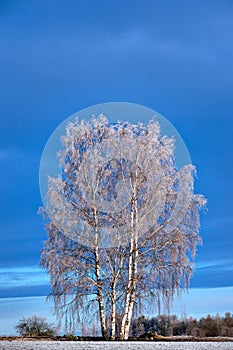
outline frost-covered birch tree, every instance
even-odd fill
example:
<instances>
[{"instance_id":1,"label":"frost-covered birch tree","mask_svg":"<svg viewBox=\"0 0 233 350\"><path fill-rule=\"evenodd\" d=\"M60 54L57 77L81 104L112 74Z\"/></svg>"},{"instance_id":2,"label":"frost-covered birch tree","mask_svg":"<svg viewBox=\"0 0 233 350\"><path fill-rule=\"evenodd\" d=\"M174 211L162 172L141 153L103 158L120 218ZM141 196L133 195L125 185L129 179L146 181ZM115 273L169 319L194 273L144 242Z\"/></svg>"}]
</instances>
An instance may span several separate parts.
<instances>
[{"instance_id":1,"label":"frost-covered birch tree","mask_svg":"<svg viewBox=\"0 0 233 350\"><path fill-rule=\"evenodd\" d=\"M116 339L116 317L120 323L119 336L123 339L128 339L133 311L140 301L153 298L159 307L161 301L169 306L175 293L179 293L182 287L188 288L189 280L192 273L196 245L201 242L199 234L199 210L206 204L203 196L194 194L193 187L195 168L190 164L177 171L174 156L175 140L161 134L159 124L153 119L146 125L140 124L134 125L128 122L109 123L103 114L87 122L80 122L69 123L62 141L64 148L59 154L62 173L55 178L50 178L45 211L49 219L46 227L48 235L41 254L41 264L47 271L51 279L52 292L51 296L54 300L56 313L60 317L66 316L67 322L79 323L83 314L96 313L99 318L103 338ZM105 323L110 319L110 331Z\"/></svg>"}]
</instances>

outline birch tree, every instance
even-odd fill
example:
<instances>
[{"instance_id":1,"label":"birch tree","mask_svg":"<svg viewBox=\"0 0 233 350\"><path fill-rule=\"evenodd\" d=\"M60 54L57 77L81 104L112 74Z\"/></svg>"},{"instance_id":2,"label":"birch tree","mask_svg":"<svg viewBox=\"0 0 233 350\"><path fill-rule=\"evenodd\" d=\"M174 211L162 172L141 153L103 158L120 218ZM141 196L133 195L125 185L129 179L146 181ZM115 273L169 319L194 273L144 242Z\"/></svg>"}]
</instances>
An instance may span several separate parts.
<instances>
[{"instance_id":1,"label":"birch tree","mask_svg":"<svg viewBox=\"0 0 233 350\"><path fill-rule=\"evenodd\" d=\"M182 287L188 288L189 280L192 273L196 247L201 241L199 234L199 211L206 203L203 196L194 194L193 187L195 168L190 164L177 171L174 156L175 140L161 134L159 124L153 119L146 125L141 124L133 125L128 122L109 123L103 114L87 122L80 122L69 123L62 141L64 148L59 154L61 169L61 174L55 178L50 178L45 211L49 219L47 226L48 239L44 245L41 256L41 264L47 271L51 278L52 295L58 317L69 316L71 322L79 322L82 314L90 309L99 315L102 337L116 339L116 317L120 323L119 335L121 339L128 339L133 312L140 301L150 298L157 301L158 310L161 302L170 305L175 293L179 293ZM107 316L110 321L110 333L106 324Z\"/></svg>"}]
</instances>

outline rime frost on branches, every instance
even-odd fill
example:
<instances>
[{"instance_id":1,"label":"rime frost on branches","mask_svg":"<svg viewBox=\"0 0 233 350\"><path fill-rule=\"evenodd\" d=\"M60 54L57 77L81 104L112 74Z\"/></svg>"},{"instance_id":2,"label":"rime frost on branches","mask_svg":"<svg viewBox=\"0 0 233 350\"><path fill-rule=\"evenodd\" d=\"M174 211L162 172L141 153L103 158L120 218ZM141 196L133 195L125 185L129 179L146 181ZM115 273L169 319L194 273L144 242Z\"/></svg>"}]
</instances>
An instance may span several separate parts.
<instances>
[{"instance_id":1,"label":"rime frost on branches","mask_svg":"<svg viewBox=\"0 0 233 350\"><path fill-rule=\"evenodd\" d=\"M153 120L146 125L133 125L128 122L109 123L104 114L87 122L82 121L68 124L66 134L62 139L64 149L59 154L62 171L60 176L49 179L49 190L47 196L46 211L50 219L47 229L49 236L42 252L42 264L50 275L56 309L77 312L91 300L97 305L103 337L107 337L106 316L108 312L111 322L111 338L115 339L116 329L116 315L121 314L121 323L117 331L121 338L128 339L131 317L137 301L151 294L160 299L160 295L169 305L175 292L179 292L181 284L187 288L192 269L192 260L195 254L196 246L200 242L199 231L199 209L205 205L204 197L193 194L193 178L196 170L192 165L188 165L177 171L174 158L174 140L160 134L160 125Z\"/></svg>"}]
</instances>

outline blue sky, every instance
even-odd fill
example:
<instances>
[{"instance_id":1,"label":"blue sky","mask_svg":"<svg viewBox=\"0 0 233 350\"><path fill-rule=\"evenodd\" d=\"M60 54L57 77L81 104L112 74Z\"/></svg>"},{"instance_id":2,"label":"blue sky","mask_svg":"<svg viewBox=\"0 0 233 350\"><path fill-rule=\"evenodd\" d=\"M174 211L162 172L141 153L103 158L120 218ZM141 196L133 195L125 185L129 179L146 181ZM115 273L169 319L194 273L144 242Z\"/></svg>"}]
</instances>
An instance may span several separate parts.
<instances>
[{"instance_id":1,"label":"blue sky","mask_svg":"<svg viewBox=\"0 0 233 350\"><path fill-rule=\"evenodd\" d=\"M200 305L208 298L209 312L232 311L233 304L233 238L232 231L233 163L232 159L233 141L233 106L232 102L233 80L233 47L232 43L233 23L233 1L213 0L115 1L29 0L13 1L1 0L0 5L0 93L1 105L0 172L0 309L5 321L15 308L16 300L24 300L23 317L30 309L25 300L32 297L43 298L49 291L48 277L38 268L42 243L46 238L41 218L36 213L42 203L39 190L39 165L44 146L54 129L70 115L88 106L111 101L124 101L144 105L159 112L171 122L183 137L197 171L196 192L204 194L208 199L208 213L202 216L201 234L203 239L203 246L199 248L196 260L196 270L190 286L192 291L198 291ZM208 287L220 301L228 293L224 307L219 305L211 293L205 293ZM196 301L188 311L195 313L199 308ZM8 303L8 310L1 308L3 301ZM186 305L191 305L190 298Z\"/></svg>"}]
</instances>

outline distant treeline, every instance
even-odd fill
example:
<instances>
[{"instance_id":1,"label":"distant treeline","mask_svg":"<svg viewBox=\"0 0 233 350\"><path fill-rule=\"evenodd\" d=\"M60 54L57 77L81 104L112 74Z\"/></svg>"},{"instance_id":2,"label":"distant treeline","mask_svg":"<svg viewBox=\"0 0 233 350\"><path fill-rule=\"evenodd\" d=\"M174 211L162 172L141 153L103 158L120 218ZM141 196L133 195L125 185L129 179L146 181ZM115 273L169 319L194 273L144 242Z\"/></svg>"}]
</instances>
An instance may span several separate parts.
<instances>
[{"instance_id":1,"label":"distant treeline","mask_svg":"<svg viewBox=\"0 0 233 350\"><path fill-rule=\"evenodd\" d=\"M199 319L198 320L192 317L189 318L185 317L179 318L175 315L160 315L155 317L149 318L141 316L133 320L131 331L132 332L132 336L137 337L146 333L156 333L165 337L172 336L182 336L205 337L233 337L233 314L228 312L222 317L218 314L214 316L208 315Z\"/></svg>"}]
</instances>

